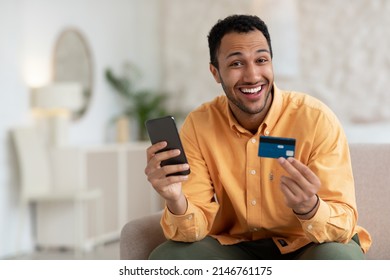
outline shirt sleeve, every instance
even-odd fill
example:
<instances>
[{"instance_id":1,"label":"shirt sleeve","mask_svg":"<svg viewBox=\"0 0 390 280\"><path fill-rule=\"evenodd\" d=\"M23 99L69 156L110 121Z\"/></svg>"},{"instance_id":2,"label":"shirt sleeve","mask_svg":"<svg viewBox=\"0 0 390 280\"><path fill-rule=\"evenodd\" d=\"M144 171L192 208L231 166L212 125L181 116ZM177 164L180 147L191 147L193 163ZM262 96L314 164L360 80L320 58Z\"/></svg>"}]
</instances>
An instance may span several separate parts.
<instances>
[{"instance_id":1,"label":"shirt sleeve","mask_svg":"<svg viewBox=\"0 0 390 280\"><path fill-rule=\"evenodd\" d=\"M324 114L319 120L320 125L317 128L312 150L307 164L312 171L318 176L321 182L321 187L318 194L320 198L320 205L315 215L310 220L300 220L303 229L309 239L316 243L329 242L334 241L344 243L348 242L356 232L357 215L353 176L349 149L347 140L343 130L336 117L331 112L328 115Z\"/></svg>"},{"instance_id":2,"label":"shirt sleeve","mask_svg":"<svg viewBox=\"0 0 390 280\"><path fill-rule=\"evenodd\" d=\"M188 205L186 212L182 215L174 215L165 206L164 214L161 220L161 224L166 238L177 241L188 242L192 242L203 239L210 231L219 208L218 204L214 198L214 190L207 167L198 144L194 125L189 115L180 131L181 140L190 166L191 172L188 180L182 184L183 192L187 199Z\"/></svg>"}]
</instances>

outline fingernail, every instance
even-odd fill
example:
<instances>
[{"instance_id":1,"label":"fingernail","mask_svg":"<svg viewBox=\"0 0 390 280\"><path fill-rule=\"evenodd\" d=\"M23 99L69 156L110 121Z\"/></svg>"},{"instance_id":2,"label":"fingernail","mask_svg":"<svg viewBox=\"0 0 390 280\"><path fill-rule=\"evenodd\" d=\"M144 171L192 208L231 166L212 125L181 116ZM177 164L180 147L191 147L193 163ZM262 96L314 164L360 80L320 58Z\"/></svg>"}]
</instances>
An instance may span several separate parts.
<instances>
[{"instance_id":1,"label":"fingernail","mask_svg":"<svg viewBox=\"0 0 390 280\"><path fill-rule=\"evenodd\" d=\"M281 165L282 164L285 162L285 158L281 157L279 159L278 157L278 161Z\"/></svg>"}]
</instances>

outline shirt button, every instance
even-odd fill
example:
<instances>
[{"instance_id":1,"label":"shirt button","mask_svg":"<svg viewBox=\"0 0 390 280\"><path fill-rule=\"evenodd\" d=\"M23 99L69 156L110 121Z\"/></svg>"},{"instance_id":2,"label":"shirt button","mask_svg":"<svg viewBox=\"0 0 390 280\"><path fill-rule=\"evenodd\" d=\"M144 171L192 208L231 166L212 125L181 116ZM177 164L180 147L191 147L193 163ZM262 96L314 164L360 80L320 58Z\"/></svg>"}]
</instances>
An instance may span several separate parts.
<instances>
[{"instance_id":1,"label":"shirt button","mask_svg":"<svg viewBox=\"0 0 390 280\"><path fill-rule=\"evenodd\" d=\"M310 223L307 227L307 230L311 231L313 228L313 227Z\"/></svg>"},{"instance_id":2,"label":"shirt button","mask_svg":"<svg viewBox=\"0 0 390 280\"><path fill-rule=\"evenodd\" d=\"M255 175L256 174L256 170L252 170L251 169L250 174Z\"/></svg>"},{"instance_id":3,"label":"shirt button","mask_svg":"<svg viewBox=\"0 0 390 280\"><path fill-rule=\"evenodd\" d=\"M256 139L252 138L251 141L252 143L256 143Z\"/></svg>"},{"instance_id":4,"label":"shirt button","mask_svg":"<svg viewBox=\"0 0 390 280\"><path fill-rule=\"evenodd\" d=\"M252 200L251 203L254 207L255 206L257 202L255 201L257 200Z\"/></svg>"}]
</instances>

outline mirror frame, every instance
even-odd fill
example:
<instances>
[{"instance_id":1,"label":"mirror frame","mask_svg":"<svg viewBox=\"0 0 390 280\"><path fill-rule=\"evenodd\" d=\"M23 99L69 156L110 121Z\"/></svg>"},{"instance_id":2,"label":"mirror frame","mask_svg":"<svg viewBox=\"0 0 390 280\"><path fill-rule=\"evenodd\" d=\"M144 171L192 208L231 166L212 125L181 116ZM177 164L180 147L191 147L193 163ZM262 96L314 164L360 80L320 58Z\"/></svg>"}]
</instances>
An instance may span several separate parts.
<instances>
[{"instance_id":1,"label":"mirror frame","mask_svg":"<svg viewBox=\"0 0 390 280\"><path fill-rule=\"evenodd\" d=\"M90 49L85 36L77 28L69 27L63 30L59 35L55 43L52 61L53 73L52 82L81 82L83 89L83 97L84 103L81 109L75 112L72 112L72 119L75 120L80 119L86 112L90 105L93 93L93 64ZM81 76L75 76L73 75L80 75Z\"/></svg>"}]
</instances>

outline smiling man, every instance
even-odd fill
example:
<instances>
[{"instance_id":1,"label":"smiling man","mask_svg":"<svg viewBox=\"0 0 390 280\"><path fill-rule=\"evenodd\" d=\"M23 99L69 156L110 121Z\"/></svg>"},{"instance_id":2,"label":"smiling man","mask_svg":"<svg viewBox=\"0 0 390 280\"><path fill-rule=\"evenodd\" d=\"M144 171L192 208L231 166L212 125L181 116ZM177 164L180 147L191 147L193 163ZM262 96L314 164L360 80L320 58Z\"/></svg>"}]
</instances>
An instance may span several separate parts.
<instances>
[{"instance_id":1,"label":"smiling man","mask_svg":"<svg viewBox=\"0 0 390 280\"><path fill-rule=\"evenodd\" d=\"M321 102L305 94L277 89L274 80L271 40L266 24L256 16L234 15L217 22L208 35L210 54L210 70L216 82L221 84L224 94L201 106L188 115L180 133L189 164L161 166L161 161L178 156L179 150L157 153L168 144L162 141L148 148L145 172L150 183L167 203L161 222L167 241L152 252L150 259L363 259L371 243L370 235L362 228L357 225L357 211L354 190L354 184L347 140L340 124L335 115ZM261 135L296 139L295 157L266 158L258 156ZM191 168L191 174L184 176L168 176L167 175Z\"/></svg>"}]
</instances>

